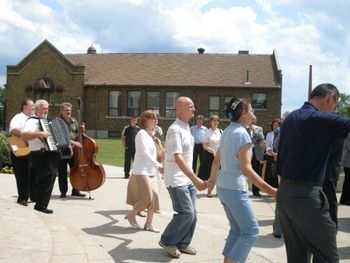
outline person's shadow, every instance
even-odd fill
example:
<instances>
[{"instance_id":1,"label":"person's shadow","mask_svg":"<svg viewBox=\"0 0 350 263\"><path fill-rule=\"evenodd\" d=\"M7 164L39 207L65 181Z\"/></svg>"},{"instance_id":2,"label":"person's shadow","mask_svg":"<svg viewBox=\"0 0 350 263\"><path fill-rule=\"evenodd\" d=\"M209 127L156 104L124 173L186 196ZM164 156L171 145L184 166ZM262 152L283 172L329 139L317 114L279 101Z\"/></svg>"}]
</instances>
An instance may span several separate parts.
<instances>
[{"instance_id":1,"label":"person's shadow","mask_svg":"<svg viewBox=\"0 0 350 263\"><path fill-rule=\"evenodd\" d=\"M123 238L123 235L128 234L139 232L141 230L135 228L127 227L123 227L118 225L120 220L115 219L114 216L122 216L126 215L130 211L122 210L108 210L104 211L98 211L94 212L103 216L111 220L107 223L99 226L81 229L85 232L90 235L94 235L99 236L106 237L119 240L121 243L113 249L108 252L112 257L115 262L128 262L132 261L155 262L169 262L173 259L166 255L161 247L157 248L142 248L130 249L129 246L133 240L131 239Z\"/></svg>"}]
</instances>

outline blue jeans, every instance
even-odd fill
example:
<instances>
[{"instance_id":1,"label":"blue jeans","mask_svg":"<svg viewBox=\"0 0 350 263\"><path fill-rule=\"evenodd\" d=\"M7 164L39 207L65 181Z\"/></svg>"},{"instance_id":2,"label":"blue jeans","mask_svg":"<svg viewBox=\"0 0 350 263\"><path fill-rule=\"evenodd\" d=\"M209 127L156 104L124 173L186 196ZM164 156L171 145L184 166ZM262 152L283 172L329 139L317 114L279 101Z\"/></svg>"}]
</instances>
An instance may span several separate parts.
<instances>
[{"instance_id":1,"label":"blue jeans","mask_svg":"<svg viewBox=\"0 0 350 263\"><path fill-rule=\"evenodd\" d=\"M259 227L251 204L249 200L248 191L232 190L217 187L217 192L230 224L230 229L223 252L224 256L241 263L245 262L248 255L252 247L259 235Z\"/></svg>"},{"instance_id":2,"label":"blue jeans","mask_svg":"<svg viewBox=\"0 0 350 263\"><path fill-rule=\"evenodd\" d=\"M170 195L172 201L173 209L176 213L164 231L161 237L161 241L165 246L174 245L180 248L188 246L191 242L194 232L197 220L196 201L196 190L195 185L191 184L186 186L171 187L167 188Z\"/></svg>"}]
</instances>

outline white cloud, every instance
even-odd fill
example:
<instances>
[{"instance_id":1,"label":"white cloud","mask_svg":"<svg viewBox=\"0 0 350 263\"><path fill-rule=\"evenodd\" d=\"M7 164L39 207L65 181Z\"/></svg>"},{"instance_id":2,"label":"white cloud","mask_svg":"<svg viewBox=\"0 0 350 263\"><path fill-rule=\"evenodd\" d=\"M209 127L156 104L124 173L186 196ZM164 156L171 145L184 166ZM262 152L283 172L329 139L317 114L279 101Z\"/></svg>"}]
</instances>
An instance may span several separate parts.
<instances>
[{"instance_id":1,"label":"white cloud","mask_svg":"<svg viewBox=\"0 0 350 263\"><path fill-rule=\"evenodd\" d=\"M308 76L308 68L312 63L314 84L321 82L333 82L343 92L350 93L350 56L348 47L350 42L348 11L350 7L350 2L343 0L328 1L270 0L240 1L241 6L235 6L236 1L210 0L98 0L82 0L78 1L64 0L27 0L0 0L0 9L2 13L0 20L0 44L3 51L0 55L0 81L4 82L6 71L6 65L16 64L43 40L47 39L63 53L85 53L92 42L99 52L196 52L197 47L204 47L206 52L219 53L237 53L238 50L247 49L250 53L271 54L275 48L278 53L283 75L283 111L298 107L307 98Z\"/></svg>"},{"instance_id":2,"label":"white cloud","mask_svg":"<svg viewBox=\"0 0 350 263\"><path fill-rule=\"evenodd\" d=\"M256 22L256 13L249 7L233 7L226 10L219 8L214 8L202 14L198 9L196 12L177 8L168 12L175 25L176 32L174 36L176 41L185 47L197 47L202 46L206 47L208 52L232 52L236 53L240 49L252 49L256 50L261 49L261 46L266 46L261 37L267 32L267 27Z\"/></svg>"}]
</instances>

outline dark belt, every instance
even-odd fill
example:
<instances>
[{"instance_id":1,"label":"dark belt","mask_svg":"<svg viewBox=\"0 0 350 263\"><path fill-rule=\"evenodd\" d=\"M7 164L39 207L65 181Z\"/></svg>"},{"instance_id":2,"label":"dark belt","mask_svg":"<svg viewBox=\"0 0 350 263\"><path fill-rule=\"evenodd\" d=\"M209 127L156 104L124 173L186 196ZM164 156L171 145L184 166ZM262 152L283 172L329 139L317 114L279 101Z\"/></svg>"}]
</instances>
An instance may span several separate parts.
<instances>
[{"instance_id":1,"label":"dark belt","mask_svg":"<svg viewBox=\"0 0 350 263\"><path fill-rule=\"evenodd\" d=\"M286 183L284 184L295 185L312 186L323 186L323 182L315 181L298 180L289 179L287 178L281 177L281 182Z\"/></svg>"}]
</instances>

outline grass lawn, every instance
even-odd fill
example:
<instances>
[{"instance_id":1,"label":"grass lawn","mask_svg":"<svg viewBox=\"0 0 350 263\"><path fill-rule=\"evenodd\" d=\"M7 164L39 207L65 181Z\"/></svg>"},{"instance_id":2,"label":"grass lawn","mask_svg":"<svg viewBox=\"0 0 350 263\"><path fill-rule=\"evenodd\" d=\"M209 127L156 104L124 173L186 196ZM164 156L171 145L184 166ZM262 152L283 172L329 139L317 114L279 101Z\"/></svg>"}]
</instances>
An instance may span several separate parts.
<instances>
[{"instance_id":1,"label":"grass lawn","mask_svg":"<svg viewBox=\"0 0 350 263\"><path fill-rule=\"evenodd\" d=\"M112 139L97 139L95 140L98 146L97 161L102 164L117 166L122 167L124 166L124 150L122 146L121 142L119 138L114 138Z\"/></svg>"}]
</instances>

